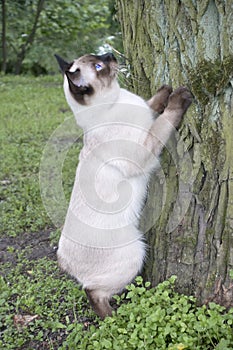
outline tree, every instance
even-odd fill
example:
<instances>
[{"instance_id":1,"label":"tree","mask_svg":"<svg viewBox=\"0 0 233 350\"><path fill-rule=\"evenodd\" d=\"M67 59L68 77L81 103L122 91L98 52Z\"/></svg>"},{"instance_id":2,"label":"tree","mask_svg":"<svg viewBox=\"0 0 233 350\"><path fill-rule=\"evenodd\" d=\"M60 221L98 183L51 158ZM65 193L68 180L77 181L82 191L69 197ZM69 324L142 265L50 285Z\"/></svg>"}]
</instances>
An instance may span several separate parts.
<instances>
[{"instance_id":1,"label":"tree","mask_svg":"<svg viewBox=\"0 0 233 350\"><path fill-rule=\"evenodd\" d=\"M154 285L173 274L178 276L177 288L181 292L196 295L201 302L215 301L228 306L233 305L233 286L230 276L233 266L233 156L233 82L232 78L233 68L233 16L231 0L210 0L193 2L188 0L176 1L163 0L165 1L142 0L133 1L117 0L118 15L121 23L125 53L131 65L131 81L134 91L146 98L150 97L161 84L166 83L173 86L188 85L196 100L185 117L176 139L177 143L163 152L161 159L162 178L157 173L151 181L147 208L142 219L142 225L149 221L152 227L147 234L148 242L150 247L144 273L145 278L151 280ZM191 161L184 162L184 156ZM186 185L184 190L181 185Z\"/></svg>"},{"instance_id":2,"label":"tree","mask_svg":"<svg viewBox=\"0 0 233 350\"><path fill-rule=\"evenodd\" d=\"M38 0L36 7L35 15L32 27L28 35L25 36L27 37L25 41L25 42L22 43L17 54L17 60L15 66L15 73L18 74L21 72L21 69L23 61L24 60L26 55L33 43L35 39L37 29L41 12L42 12L45 0Z\"/></svg>"},{"instance_id":3,"label":"tree","mask_svg":"<svg viewBox=\"0 0 233 350\"><path fill-rule=\"evenodd\" d=\"M2 14L2 65L1 69L5 74L7 66L6 63L7 58L6 41L6 7L5 0L2 0L2 8L1 6Z\"/></svg>"}]
</instances>

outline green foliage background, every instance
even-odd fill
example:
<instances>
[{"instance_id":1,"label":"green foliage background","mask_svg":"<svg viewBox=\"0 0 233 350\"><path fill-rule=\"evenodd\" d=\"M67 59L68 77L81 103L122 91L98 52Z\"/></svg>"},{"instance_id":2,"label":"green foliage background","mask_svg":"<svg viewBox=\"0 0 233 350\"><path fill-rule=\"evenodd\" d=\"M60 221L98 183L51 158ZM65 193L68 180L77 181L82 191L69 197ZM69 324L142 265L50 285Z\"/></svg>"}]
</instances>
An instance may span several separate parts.
<instances>
[{"instance_id":1,"label":"green foliage background","mask_svg":"<svg viewBox=\"0 0 233 350\"><path fill-rule=\"evenodd\" d=\"M51 1L45 0L42 11L40 14L34 41L29 47L27 54L23 62L21 73L30 72L36 75L43 73L53 73L57 72L57 65L53 57L55 52L66 58L71 60L78 57L83 54L87 53L98 52L102 46L109 42L118 48L121 41L118 24L114 19L115 14L114 1L112 0L93 1L89 0L82 1L62 0L55 0ZM6 6L6 35L7 57L7 72L15 73L15 66L21 50L32 30L34 18L35 19L38 0L5 0ZM0 64L2 60L2 47L0 53ZM2 16L2 7L0 15Z\"/></svg>"}]
</instances>

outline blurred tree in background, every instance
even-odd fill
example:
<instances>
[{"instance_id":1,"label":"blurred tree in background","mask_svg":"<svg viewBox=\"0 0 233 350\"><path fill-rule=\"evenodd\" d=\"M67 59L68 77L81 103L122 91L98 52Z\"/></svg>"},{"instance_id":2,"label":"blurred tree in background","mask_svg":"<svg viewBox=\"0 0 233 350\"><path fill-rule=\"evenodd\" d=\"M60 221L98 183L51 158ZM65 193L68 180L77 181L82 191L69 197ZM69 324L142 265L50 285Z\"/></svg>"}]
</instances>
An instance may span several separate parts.
<instances>
[{"instance_id":1,"label":"blurred tree in background","mask_svg":"<svg viewBox=\"0 0 233 350\"><path fill-rule=\"evenodd\" d=\"M82 1L62 0L55 0L51 1L45 0L1 0L1 17L2 21L1 34L1 47L0 56L1 70L5 73L13 73L17 74L29 72L36 75L41 74L47 74L57 72L57 66L53 58L55 52L69 59L75 58L85 53L98 52L106 42L110 42L115 47L119 48L121 40L118 24L114 19L114 0L103 0L94 2L91 0Z\"/></svg>"}]
</instances>

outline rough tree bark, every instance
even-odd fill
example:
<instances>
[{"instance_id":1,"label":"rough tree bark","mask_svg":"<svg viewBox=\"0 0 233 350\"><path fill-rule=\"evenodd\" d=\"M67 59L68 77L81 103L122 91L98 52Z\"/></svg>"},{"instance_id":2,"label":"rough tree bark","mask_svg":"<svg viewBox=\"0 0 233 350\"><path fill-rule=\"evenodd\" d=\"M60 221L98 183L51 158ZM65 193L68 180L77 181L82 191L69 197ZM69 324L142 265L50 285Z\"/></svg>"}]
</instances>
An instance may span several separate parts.
<instances>
[{"instance_id":1,"label":"rough tree bark","mask_svg":"<svg viewBox=\"0 0 233 350\"><path fill-rule=\"evenodd\" d=\"M174 274L178 276L177 287L180 292L196 295L200 302L215 301L228 306L233 305L233 289L230 272L233 268L233 78L233 9L231 0L206 0L202 1L192 0L170 1L139 0L135 1L117 0L118 15L121 23L125 53L131 65L133 90L145 98L149 98L162 83L170 84L174 87L181 85L189 86L195 98L195 102L185 117L179 132L179 136L174 152L165 150L161 158L163 178L155 175L151 181L147 208L141 222L150 222L154 225L147 234L150 247L144 273L145 278L151 280L154 285ZM190 198L188 209L176 222L179 210L182 210L182 197L178 198L180 176L185 178L185 168L182 164L182 173L179 174L180 161L185 157L185 146L192 161L185 166L193 169L186 169L190 180L189 192ZM166 197L161 205L161 200L166 190ZM158 213L158 204L162 210ZM173 160L175 152L177 159ZM187 177L184 182L188 183Z\"/></svg>"}]
</instances>

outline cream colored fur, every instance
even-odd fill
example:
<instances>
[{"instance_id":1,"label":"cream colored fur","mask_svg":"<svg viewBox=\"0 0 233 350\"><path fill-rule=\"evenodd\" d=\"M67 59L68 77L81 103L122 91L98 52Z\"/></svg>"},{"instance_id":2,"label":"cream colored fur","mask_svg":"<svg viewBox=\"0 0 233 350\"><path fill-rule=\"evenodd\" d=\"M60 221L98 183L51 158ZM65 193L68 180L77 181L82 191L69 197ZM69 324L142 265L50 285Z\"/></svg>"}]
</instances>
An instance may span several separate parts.
<instances>
[{"instance_id":1,"label":"cream colored fur","mask_svg":"<svg viewBox=\"0 0 233 350\"><path fill-rule=\"evenodd\" d=\"M73 111L78 124L82 126L85 132L84 139L84 146L81 152L72 194L66 220L59 245L58 255L64 269L80 281L84 288L95 289L101 289L103 294L109 297L114 293L118 292L127 285L141 269L145 255L145 246L142 235L137 228L141 210L145 199L148 179L151 172L156 165L156 158L153 163L149 163L147 159L150 154L143 145L146 139L148 130L153 122L151 110L141 98L119 87L116 82L106 104L101 104L101 95L99 101L95 98L95 105L78 107L69 92L65 78L64 87L67 100ZM119 196L122 196L122 201L126 201L126 208L122 210L120 202L116 210L113 208ZM128 189L130 198L123 198ZM94 198L94 189L100 200ZM123 188L118 188L120 182ZM102 204L103 210L99 211ZM85 203L93 201L95 203Z\"/></svg>"},{"instance_id":2,"label":"cream colored fur","mask_svg":"<svg viewBox=\"0 0 233 350\"><path fill-rule=\"evenodd\" d=\"M59 243L58 256L59 262L62 268L77 279L85 289L95 291L96 300L109 299L113 294L118 292L138 274L142 267L146 252L143 235L138 228L139 219L146 196L148 180L152 172L158 164L158 157L163 146L178 123L184 111L179 106L173 110L168 108L154 121L152 111L144 100L138 96L120 88L116 78L116 64L112 63L110 73L112 78L107 81L99 81L93 68L83 63L81 58L73 63L69 71L74 73L78 67L82 72L81 80L82 84L91 84L94 88L95 94L85 97L85 105L78 104L70 92L69 85L66 75L64 75L64 90L67 101L73 112L78 125L84 129L84 145L80 154L78 167L65 223ZM103 311L100 315L104 317L108 312Z\"/></svg>"}]
</instances>

